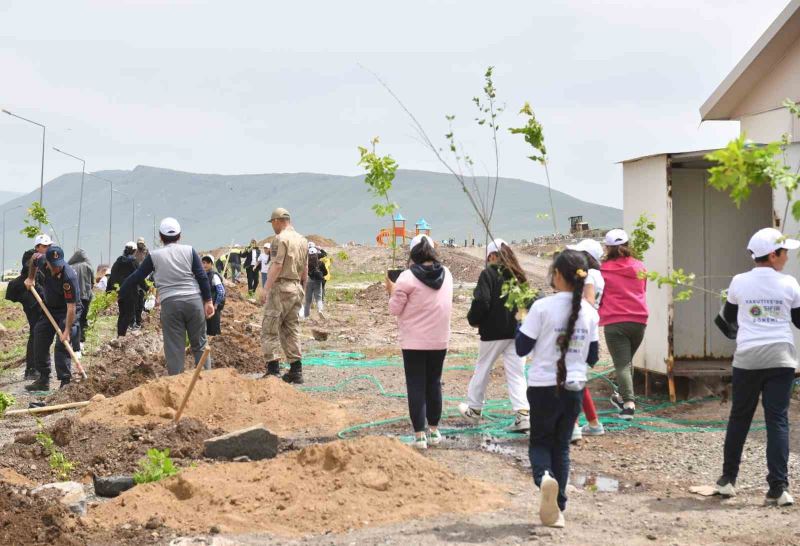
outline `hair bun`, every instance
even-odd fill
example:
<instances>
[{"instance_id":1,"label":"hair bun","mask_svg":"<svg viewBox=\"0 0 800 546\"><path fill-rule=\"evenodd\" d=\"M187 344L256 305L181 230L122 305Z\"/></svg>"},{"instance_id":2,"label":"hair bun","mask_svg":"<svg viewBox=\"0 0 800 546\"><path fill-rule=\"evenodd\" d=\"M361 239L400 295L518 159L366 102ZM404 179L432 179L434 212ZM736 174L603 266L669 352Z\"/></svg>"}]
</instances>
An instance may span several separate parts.
<instances>
[{"instance_id":1,"label":"hair bun","mask_svg":"<svg viewBox=\"0 0 800 546\"><path fill-rule=\"evenodd\" d=\"M582 279L587 277L587 273L586 271L582 269L578 269L576 272L576 276L579 278L583 278Z\"/></svg>"}]
</instances>

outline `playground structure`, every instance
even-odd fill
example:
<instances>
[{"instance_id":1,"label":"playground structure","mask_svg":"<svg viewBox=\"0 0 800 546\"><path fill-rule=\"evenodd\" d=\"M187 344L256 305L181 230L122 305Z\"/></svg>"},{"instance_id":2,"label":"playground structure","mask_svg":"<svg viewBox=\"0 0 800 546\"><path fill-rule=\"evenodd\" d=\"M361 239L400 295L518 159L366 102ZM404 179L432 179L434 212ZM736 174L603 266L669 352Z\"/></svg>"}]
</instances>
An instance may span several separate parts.
<instances>
[{"instance_id":1,"label":"playground structure","mask_svg":"<svg viewBox=\"0 0 800 546\"><path fill-rule=\"evenodd\" d=\"M379 247L386 247L393 246L402 247L415 236L421 234L431 235L431 227L423 217L415 223L415 230L412 234L406 230L406 219L398 212L392 219L392 228L387 228L381 229L376 237L376 242Z\"/></svg>"}]
</instances>

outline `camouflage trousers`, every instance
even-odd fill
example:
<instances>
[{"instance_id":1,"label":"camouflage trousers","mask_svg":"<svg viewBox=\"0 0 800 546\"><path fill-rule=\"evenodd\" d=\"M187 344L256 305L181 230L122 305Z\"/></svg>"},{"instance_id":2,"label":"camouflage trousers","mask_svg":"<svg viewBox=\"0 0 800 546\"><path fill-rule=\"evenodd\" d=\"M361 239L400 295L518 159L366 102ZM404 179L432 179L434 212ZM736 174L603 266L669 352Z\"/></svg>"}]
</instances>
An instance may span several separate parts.
<instances>
[{"instance_id":1,"label":"camouflage trousers","mask_svg":"<svg viewBox=\"0 0 800 546\"><path fill-rule=\"evenodd\" d=\"M278 281L272 288L267 302L263 310L261 337L262 351L267 362L280 360L279 351L281 347L289 363L300 360L302 355L300 344L300 319L299 314L305 294L300 281Z\"/></svg>"}]
</instances>

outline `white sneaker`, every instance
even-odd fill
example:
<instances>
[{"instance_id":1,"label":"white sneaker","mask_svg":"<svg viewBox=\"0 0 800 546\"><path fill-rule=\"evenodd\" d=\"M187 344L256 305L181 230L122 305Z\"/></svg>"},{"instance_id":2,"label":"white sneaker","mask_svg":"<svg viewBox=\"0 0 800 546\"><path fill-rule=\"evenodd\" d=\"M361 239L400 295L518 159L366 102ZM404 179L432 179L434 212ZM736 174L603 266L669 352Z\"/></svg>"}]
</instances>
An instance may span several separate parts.
<instances>
[{"instance_id":1,"label":"white sneaker","mask_svg":"<svg viewBox=\"0 0 800 546\"><path fill-rule=\"evenodd\" d=\"M540 503L540 519L542 524L546 526L556 526L561 518L561 525L563 528L563 517L557 503L559 488L558 482L546 470L541 481L540 490L541 494Z\"/></svg>"},{"instance_id":2,"label":"white sneaker","mask_svg":"<svg viewBox=\"0 0 800 546\"><path fill-rule=\"evenodd\" d=\"M582 428L576 423L573 429L570 441L571 443L575 443L581 440L582 440L583 435L582 434Z\"/></svg>"},{"instance_id":3,"label":"white sneaker","mask_svg":"<svg viewBox=\"0 0 800 546\"><path fill-rule=\"evenodd\" d=\"M415 438L413 445L416 449L423 450L427 450L428 446L427 440L425 435L423 435L423 436Z\"/></svg>"},{"instance_id":4,"label":"white sneaker","mask_svg":"<svg viewBox=\"0 0 800 546\"><path fill-rule=\"evenodd\" d=\"M556 522L551 525L549 525L549 527L556 528L564 528L565 526L565 518L563 512L559 512L559 514L557 519Z\"/></svg>"},{"instance_id":5,"label":"white sneaker","mask_svg":"<svg viewBox=\"0 0 800 546\"><path fill-rule=\"evenodd\" d=\"M473 423L478 423L481 419L481 413L471 408L465 403L460 403L458 407L459 413L467 420Z\"/></svg>"},{"instance_id":6,"label":"white sneaker","mask_svg":"<svg viewBox=\"0 0 800 546\"><path fill-rule=\"evenodd\" d=\"M779 497L775 497L771 496L772 491L768 492L765 501L765 505L770 505L782 507L783 506L789 506L794 504L793 498L787 490L783 489Z\"/></svg>"},{"instance_id":7,"label":"white sneaker","mask_svg":"<svg viewBox=\"0 0 800 546\"><path fill-rule=\"evenodd\" d=\"M530 418L529 414L524 414L517 411L514 424L510 426L507 430L511 432L517 432L521 433L526 432L530 430Z\"/></svg>"},{"instance_id":8,"label":"white sneaker","mask_svg":"<svg viewBox=\"0 0 800 546\"><path fill-rule=\"evenodd\" d=\"M434 430L430 430L428 434L427 442L429 446L437 446L441 444L442 440L442 436L439 430L438 429Z\"/></svg>"}]
</instances>

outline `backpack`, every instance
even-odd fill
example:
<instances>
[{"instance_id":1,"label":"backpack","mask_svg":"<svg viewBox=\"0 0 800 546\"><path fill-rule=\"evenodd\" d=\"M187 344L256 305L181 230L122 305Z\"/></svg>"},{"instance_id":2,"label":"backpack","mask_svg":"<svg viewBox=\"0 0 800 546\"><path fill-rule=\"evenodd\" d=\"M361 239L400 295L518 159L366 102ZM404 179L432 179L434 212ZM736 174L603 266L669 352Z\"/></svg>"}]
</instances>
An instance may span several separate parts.
<instances>
[{"instance_id":1,"label":"backpack","mask_svg":"<svg viewBox=\"0 0 800 546\"><path fill-rule=\"evenodd\" d=\"M27 289L24 284L24 279L22 275L19 276L10 281L7 286L5 295L5 299L17 303L22 303L22 300Z\"/></svg>"}]
</instances>

